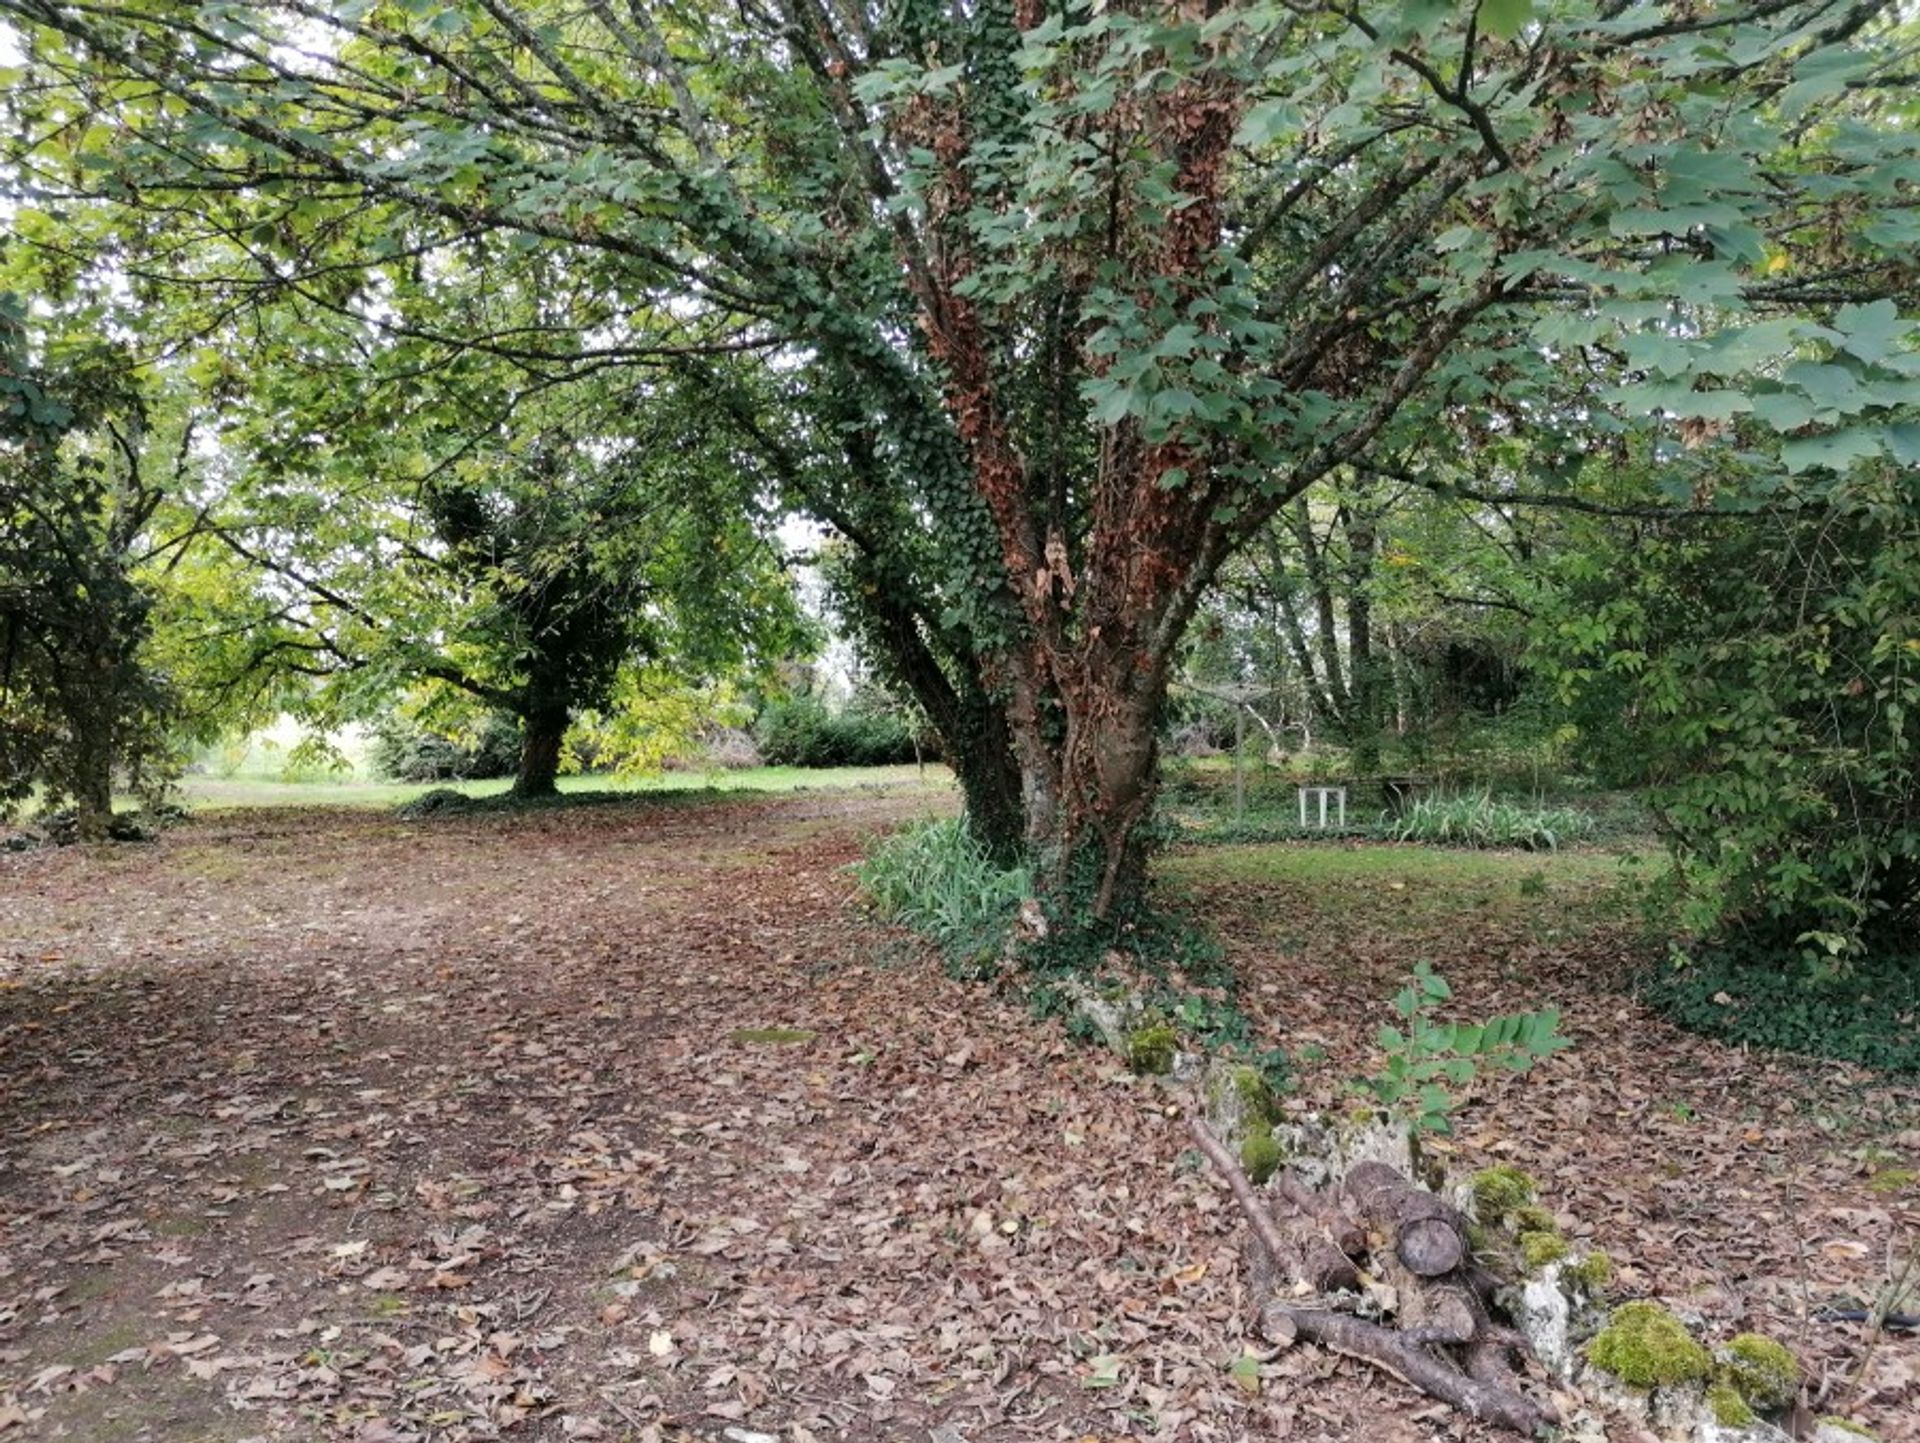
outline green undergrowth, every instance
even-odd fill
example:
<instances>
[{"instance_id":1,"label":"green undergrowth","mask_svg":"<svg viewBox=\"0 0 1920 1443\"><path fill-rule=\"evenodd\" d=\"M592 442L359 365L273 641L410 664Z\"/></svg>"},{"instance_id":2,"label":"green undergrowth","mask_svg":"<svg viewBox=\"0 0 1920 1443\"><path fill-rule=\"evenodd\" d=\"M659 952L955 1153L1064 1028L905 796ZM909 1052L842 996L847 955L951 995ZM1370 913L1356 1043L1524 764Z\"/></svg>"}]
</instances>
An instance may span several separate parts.
<instances>
[{"instance_id":1,"label":"green undergrowth","mask_svg":"<svg viewBox=\"0 0 1920 1443\"><path fill-rule=\"evenodd\" d=\"M1175 813L1176 836L1187 845L1208 846L1293 841L1380 840L1387 834L1379 823L1354 819L1343 825L1331 824L1327 827L1301 826L1296 815L1281 811L1249 812L1241 816L1207 816Z\"/></svg>"},{"instance_id":2,"label":"green undergrowth","mask_svg":"<svg viewBox=\"0 0 1920 1443\"><path fill-rule=\"evenodd\" d=\"M979 979L997 972L1006 937L1022 901L1031 891L1031 876L1024 866L1007 867L997 862L973 836L963 817L934 820L907 827L882 838L852 870L879 917L919 932L939 948L951 973Z\"/></svg>"},{"instance_id":3,"label":"green undergrowth","mask_svg":"<svg viewBox=\"0 0 1920 1443\"><path fill-rule=\"evenodd\" d=\"M1074 988L1098 977L1118 981L1133 995L1147 1018L1170 1025L1190 1048L1240 1058L1259 1071L1272 1088L1283 1089L1290 1081L1289 1059L1282 1048L1262 1049L1239 999L1239 979L1217 940L1181 910L1177 899L1164 894L1145 898L1128 914L1099 927L1072 915L1095 892L1097 867L1090 857L1077 884L1069 889L1070 904L1050 917L1048 935L1022 948L1021 959L1030 1004L1037 1015L1066 1017L1070 1032L1093 1041L1094 1025L1074 1010Z\"/></svg>"},{"instance_id":4,"label":"green undergrowth","mask_svg":"<svg viewBox=\"0 0 1920 1443\"><path fill-rule=\"evenodd\" d=\"M1422 797L1412 803L1401 816L1384 824L1383 832L1393 840L1478 849L1507 849L1550 851L1586 838L1594 829L1590 816L1579 808L1500 799L1486 792Z\"/></svg>"},{"instance_id":5,"label":"green undergrowth","mask_svg":"<svg viewBox=\"0 0 1920 1443\"><path fill-rule=\"evenodd\" d=\"M938 946L950 975L969 980L1006 979L1021 988L1036 1016L1064 1018L1072 1035L1095 1041L1098 1029L1075 1007L1082 988L1109 986L1132 999L1152 1044L1147 1055L1130 1059L1144 1071L1164 1070L1175 1051L1191 1048L1240 1056L1278 1087L1288 1080L1286 1053L1258 1047L1251 1021L1238 1003L1238 978L1216 941L1170 907L1146 901L1129 914L1095 926L1084 916L1097 886L1098 859L1087 858L1064 903L1054 903L1044 933L1010 949L1009 932L1034 887L1029 869L1000 865L974 840L962 817L913 825L880 840L852 870L878 915L920 933Z\"/></svg>"},{"instance_id":6,"label":"green undergrowth","mask_svg":"<svg viewBox=\"0 0 1920 1443\"><path fill-rule=\"evenodd\" d=\"M1706 952L1685 965L1665 964L1642 980L1641 995L1657 1010L1681 1027L1727 1042L1850 1061L1896 1073L1920 1073L1920 956L1878 958L1858 963L1844 975L1816 976L1796 958L1762 956L1725 949Z\"/></svg>"}]
</instances>

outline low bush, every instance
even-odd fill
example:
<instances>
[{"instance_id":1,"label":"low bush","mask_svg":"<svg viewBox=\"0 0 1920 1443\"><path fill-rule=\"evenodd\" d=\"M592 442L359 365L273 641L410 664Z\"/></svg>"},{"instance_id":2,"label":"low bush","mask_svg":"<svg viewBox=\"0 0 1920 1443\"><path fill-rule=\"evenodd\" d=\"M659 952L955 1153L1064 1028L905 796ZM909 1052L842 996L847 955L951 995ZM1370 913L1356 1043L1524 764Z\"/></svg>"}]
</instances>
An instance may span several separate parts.
<instances>
[{"instance_id":1,"label":"low bush","mask_svg":"<svg viewBox=\"0 0 1920 1443\"><path fill-rule=\"evenodd\" d=\"M1566 843L1583 838L1593 831L1592 819L1584 812L1573 807L1532 805L1497 799L1486 793L1423 797L1412 803L1401 816L1386 823L1386 834L1393 840L1475 848L1514 848L1526 850L1553 850Z\"/></svg>"},{"instance_id":2,"label":"low bush","mask_svg":"<svg viewBox=\"0 0 1920 1443\"><path fill-rule=\"evenodd\" d=\"M953 970L976 975L991 971L1022 900L1031 893L1031 878L1025 867L1006 868L996 862L974 838L961 817L920 823L885 837L853 871L879 916L927 936L939 947Z\"/></svg>"},{"instance_id":3,"label":"low bush","mask_svg":"<svg viewBox=\"0 0 1920 1443\"><path fill-rule=\"evenodd\" d=\"M1749 948L1724 947L1704 952L1683 964L1665 964L1642 981L1642 997L1678 1025L1728 1042L1839 1059L1896 1072L1920 1073L1920 955L1862 958L1841 974L1804 965L1793 948L1762 952Z\"/></svg>"},{"instance_id":4,"label":"low bush","mask_svg":"<svg viewBox=\"0 0 1920 1443\"><path fill-rule=\"evenodd\" d=\"M520 736L517 720L502 713L490 713L473 729L449 736L396 713L374 724L368 758L379 775L396 782L425 782L496 778L514 775L518 763Z\"/></svg>"},{"instance_id":5,"label":"low bush","mask_svg":"<svg viewBox=\"0 0 1920 1443\"><path fill-rule=\"evenodd\" d=\"M851 707L837 712L815 697L796 697L767 702L756 723L754 739L766 764L801 767L881 766L912 762L917 759L914 730L898 713Z\"/></svg>"}]
</instances>

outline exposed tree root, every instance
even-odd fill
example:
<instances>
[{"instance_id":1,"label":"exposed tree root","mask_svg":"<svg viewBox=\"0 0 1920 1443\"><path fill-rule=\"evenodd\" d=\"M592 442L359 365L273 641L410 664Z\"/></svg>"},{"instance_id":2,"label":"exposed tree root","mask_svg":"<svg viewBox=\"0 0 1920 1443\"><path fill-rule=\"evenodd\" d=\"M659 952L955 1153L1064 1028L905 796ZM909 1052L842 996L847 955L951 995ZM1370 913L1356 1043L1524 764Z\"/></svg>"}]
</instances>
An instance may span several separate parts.
<instances>
[{"instance_id":1,"label":"exposed tree root","mask_svg":"<svg viewBox=\"0 0 1920 1443\"><path fill-rule=\"evenodd\" d=\"M1472 1417L1528 1435L1559 1422L1554 1410L1527 1397L1513 1371L1510 1356L1525 1340L1490 1316L1492 1276L1472 1261L1464 1218L1453 1207L1382 1162L1357 1162L1337 1186L1315 1190L1291 1173L1279 1177L1274 1196L1290 1214L1280 1219L1206 1124L1195 1116L1188 1124L1196 1143L1226 1181L1264 1257L1251 1273L1262 1331L1277 1343L1304 1338L1382 1369ZM1361 1262L1393 1284L1396 1302L1392 1327L1334 1305L1290 1303L1283 1291L1293 1281L1323 1295L1357 1287Z\"/></svg>"}]
</instances>

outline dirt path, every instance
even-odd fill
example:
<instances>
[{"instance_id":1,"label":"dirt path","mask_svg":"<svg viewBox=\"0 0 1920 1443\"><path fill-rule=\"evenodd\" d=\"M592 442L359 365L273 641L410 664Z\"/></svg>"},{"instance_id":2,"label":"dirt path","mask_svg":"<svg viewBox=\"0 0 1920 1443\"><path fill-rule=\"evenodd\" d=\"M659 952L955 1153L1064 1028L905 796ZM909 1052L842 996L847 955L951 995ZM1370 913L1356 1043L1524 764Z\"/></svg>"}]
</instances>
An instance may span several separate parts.
<instances>
[{"instance_id":1,"label":"dirt path","mask_svg":"<svg viewBox=\"0 0 1920 1443\"><path fill-rule=\"evenodd\" d=\"M843 870L869 831L927 807L925 798L814 797L687 806L659 802L419 823L348 813L238 813L182 829L157 846L0 857L0 1437L226 1443L254 1439L721 1438L728 1428L819 1440L1167 1437L1410 1440L1464 1431L1395 1385L1301 1348L1268 1359L1256 1392L1228 1372L1242 1350L1235 1226L1217 1186L1192 1166L1160 1093L981 988L948 981L906 940L858 920ZM1308 1018L1337 1056L1370 1030L1339 998L1387 991L1330 952L1279 965L1251 919L1234 947L1252 977L1286 976L1288 996L1265 994L1275 1032ZM1778 1204L1778 1190L1745 1192L1753 1147L1709 1172L1710 1190L1582 1176L1581 1136L1564 1118L1541 1170L1600 1212L1604 1232L1651 1198L1727 1200L1735 1222ZM1889 1434L1919 1390L1910 1346L1871 1359L1861 1415ZM1481 1109L1467 1144L1492 1154L1566 1096L1529 1090ZM1821 1189L1844 1147L1800 1119L1781 1123L1782 1148ZM1874 1241L1920 1219L1896 1198L1847 1236ZM1587 1099L1604 1136L1648 1127L1644 1113ZM1826 1260L1819 1281L1864 1284L1873 1268L1858 1257ZM1319 969L1326 993L1304 1011L1294 989ZM1725 1242L1712 1220L1693 1219L1697 1252ZM1775 1291L1748 1286L1749 1310L1777 1311ZM1670 1227L1647 1267L1677 1266ZM1220 903L1259 918L1272 895ZM1611 1065L1612 1029L1582 1039ZM1632 1061L1642 1092L1665 1058ZM1403 966L1385 947L1361 969Z\"/></svg>"}]
</instances>

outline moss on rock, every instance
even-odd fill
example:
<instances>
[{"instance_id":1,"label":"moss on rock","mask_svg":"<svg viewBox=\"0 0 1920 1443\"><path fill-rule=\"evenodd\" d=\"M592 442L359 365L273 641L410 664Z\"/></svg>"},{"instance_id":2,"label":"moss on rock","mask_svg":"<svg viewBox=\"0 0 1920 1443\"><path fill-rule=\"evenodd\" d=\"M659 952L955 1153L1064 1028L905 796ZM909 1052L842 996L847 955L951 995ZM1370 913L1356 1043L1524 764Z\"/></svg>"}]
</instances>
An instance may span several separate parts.
<instances>
[{"instance_id":1,"label":"moss on rock","mask_svg":"<svg viewBox=\"0 0 1920 1443\"><path fill-rule=\"evenodd\" d=\"M1522 1233L1519 1240L1523 1259L1530 1270L1539 1270L1568 1256L1569 1247L1565 1239L1557 1231L1535 1230Z\"/></svg>"},{"instance_id":2,"label":"moss on rock","mask_svg":"<svg viewBox=\"0 0 1920 1443\"><path fill-rule=\"evenodd\" d=\"M1522 1234L1532 1232L1558 1232L1558 1225L1552 1213L1544 1207L1530 1203L1514 1209L1510 1215L1510 1222L1516 1231Z\"/></svg>"},{"instance_id":3,"label":"moss on rock","mask_svg":"<svg viewBox=\"0 0 1920 1443\"><path fill-rule=\"evenodd\" d=\"M1610 1256L1603 1251L1596 1250L1587 1254L1571 1264L1564 1270L1562 1276L1576 1283L1591 1295L1597 1295L1611 1283L1613 1272Z\"/></svg>"},{"instance_id":4,"label":"moss on rock","mask_svg":"<svg viewBox=\"0 0 1920 1443\"><path fill-rule=\"evenodd\" d=\"M1217 1108L1233 1103L1246 1123L1256 1127L1269 1125L1278 1120L1279 1110L1272 1088L1260 1069L1243 1064L1219 1067L1209 1074L1207 1086L1209 1100Z\"/></svg>"},{"instance_id":5,"label":"moss on rock","mask_svg":"<svg viewBox=\"0 0 1920 1443\"><path fill-rule=\"evenodd\" d=\"M1269 1127L1261 1127L1248 1134L1240 1148L1240 1160L1244 1171L1255 1184L1264 1184L1278 1168L1284 1156L1283 1150Z\"/></svg>"},{"instance_id":6,"label":"moss on rock","mask_svg":"<svg viewBox=\"0 0 1920 1443\"><path fill-rule=\"evenodd\" d=\"M1706 1395L1707 1404L1717 1423L1726 1428L1750 1428L1758 1421L1757 1415L1736 1387L1724 1379L1710 1385Z\"/></svg>"},{"instance_id":7,"label":"moss on rock","mask_svg":"<svg viewBox=\"0 0 1920 1443\"><path fill-rule=\"evenodd\" d=\"M1799 1391L1801 1376L1799 1365L1790 1351L1777 1341L1755 1333L1742 1333L1733 1338L1722 1351L1720 1360L1724 1378L1752 1406L1763 1411L1772 1411L1787 1407Z\"/></svg>"},{"instance_id":8,"label":"moss on rock","mask_svg":"<svg viewBox=\"0 0 1920 1443\"><path fill-rule=\"evenodd\" d=\"M1179 1037L1173 1026L1163 1022L1155 1022L1138 1027L1129 1035L1127 1058L1130 1067L1136 1073L1157 1075L1171 1072L1178 1049Z\"/></svg>"},{"instance_id":9,"label":"moss on rock","mask_svg":"<svg viewBox=\"0 0 1920 1443\"><path fill-rule=\"evenodd\" d=\"M1879 1435L1867 1428L1846 1418L1835 1415L1826 1415L1815 1420L1819 1429L1830 1429L1875 1443L1879 1443Z\"/></svg>"},{"instance_id":10,"label":"moss on rock","mask_svg":"<svg viewBox=\"0 0 1920 1443\"><path fill-rule=\"evenodd\" d=\"M1536 1195L1535 1183L1527 1173L1510 1165L1498 1165L1478 1171L1472 1179L1472 1190L1479 1219L1489 1225L1496 1224L1510 1214L1532 1203Z\"/></svg>"},{"instance_id":11,"label":"moss on rock","mask_svg":"<svg viewBox=\"0 0 1920 1443\"><path fill-rule=\"evenodd\" d=\"M1612 1311L1604 1328L1587 1344L1587 1357L1594 1366L1636 1388L1648 1388L1700 1381L1709 1377L1715 1368L1711 1353L1690 1335L1683 1323L1671 1313L1653 1303L1641 1301L1623 1304Z\"/></svg>"}]
</instances>

